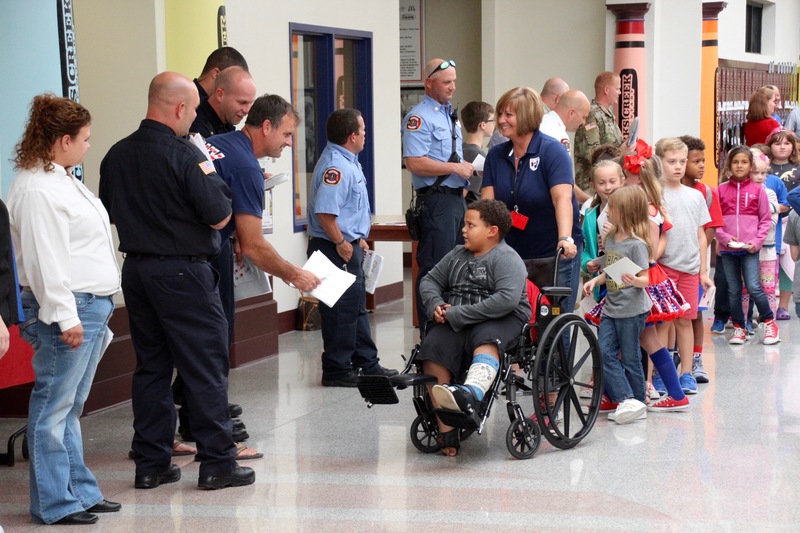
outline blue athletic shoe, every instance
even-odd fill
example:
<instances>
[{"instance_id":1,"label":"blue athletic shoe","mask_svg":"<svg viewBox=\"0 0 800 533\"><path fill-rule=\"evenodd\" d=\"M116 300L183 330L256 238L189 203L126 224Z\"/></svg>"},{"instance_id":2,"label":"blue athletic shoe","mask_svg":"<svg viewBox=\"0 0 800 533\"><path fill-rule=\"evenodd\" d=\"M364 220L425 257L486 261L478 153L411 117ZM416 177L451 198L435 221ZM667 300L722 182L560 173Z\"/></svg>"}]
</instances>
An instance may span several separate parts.
<instances>
[{"instance_id":1,"label":"blue athletic shoe","mask_svg":"<svg viewBox=\"0 0 800 533\"><path fill-rule=\"evenodd\" d=\"M725 330L725 322L719 319L715 319L710 329L710 332L716 334L724 334Z\"/></svg>"},{"instance_id":2,"label":"blue athletic shoe","mask_svg":"<svg viewBox=\"0 0 800 533\"><path fill-rule=\"evenodd\" d=\"M692 375L692 374L687 372L680 376L680 382L683 392L688 395L693 394L697 394L697 383L696 379Z\"/></svg>"},{"instance_id":3,"label":"blue athletic shoe","mask_svg":"<svg viewBox=\"0 0 800 533\"><path fill-rule=\"evenodd\" d=\"M652 376L652 384L655 390L662 396L667 395L667 390L665 385L662 379L658 373L654 372Z\"/></svg>"},{"instance_id":4,"label":"blue athletic shoe","mask_svg":"<svg viewBox=\"0 0 800 533\"><path fill-rule=\"evenodd\" d=\"M746 334L747 337L751 337L755 335L755 331L751 323L750 322L746 322L745 326Z\"/></svg>"}]
</instances>

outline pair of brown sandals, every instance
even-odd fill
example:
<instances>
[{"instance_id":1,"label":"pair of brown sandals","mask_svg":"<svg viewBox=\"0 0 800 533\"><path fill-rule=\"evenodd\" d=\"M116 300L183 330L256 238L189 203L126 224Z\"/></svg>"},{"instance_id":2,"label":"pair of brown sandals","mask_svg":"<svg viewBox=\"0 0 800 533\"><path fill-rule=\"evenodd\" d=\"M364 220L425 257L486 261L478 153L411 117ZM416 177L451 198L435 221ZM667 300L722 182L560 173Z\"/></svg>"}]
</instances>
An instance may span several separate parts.
<instances>
[{"instance_id":1,"label":"pair of brown sandals","mask_svg":"<svg viewBox=\"0 0 800 533\"><path fill-rule=\"evenodd\" d=\"M236 453L235 458L238 460L246 460L259 459L263 457L263 453L258 452L243 443L236 443ZM173 440L173 449L172 456L182 456L197 455L197 448L178 440ZM135 459L135 452L131 449L127 456L131 459Z\"/></svg>"}]
</instances>

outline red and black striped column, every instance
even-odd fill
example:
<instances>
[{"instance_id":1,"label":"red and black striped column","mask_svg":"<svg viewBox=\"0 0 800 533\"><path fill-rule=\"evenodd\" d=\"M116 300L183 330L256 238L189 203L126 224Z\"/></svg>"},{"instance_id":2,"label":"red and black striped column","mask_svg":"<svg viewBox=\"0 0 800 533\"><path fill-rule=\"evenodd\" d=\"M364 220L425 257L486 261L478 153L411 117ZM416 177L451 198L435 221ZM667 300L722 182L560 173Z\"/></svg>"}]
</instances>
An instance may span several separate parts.
<instances>
[{"instance_id":1,"label":"red and black striped column","mask_svg":"<svg viewBox=\"0 0 800 533\"><path fill-rule=\"evenodd\" d=\"M616 16L615 48L614 59L614 71L620 75L621 81L621 92L618 104L618 123L624 136L627 136L632 125L635 117L639 116L639 131L642 135L646 130L646 80L645 17L650 8L650 2L627 4L609 4L605 7Z\"/></svg>"}]
</instances>

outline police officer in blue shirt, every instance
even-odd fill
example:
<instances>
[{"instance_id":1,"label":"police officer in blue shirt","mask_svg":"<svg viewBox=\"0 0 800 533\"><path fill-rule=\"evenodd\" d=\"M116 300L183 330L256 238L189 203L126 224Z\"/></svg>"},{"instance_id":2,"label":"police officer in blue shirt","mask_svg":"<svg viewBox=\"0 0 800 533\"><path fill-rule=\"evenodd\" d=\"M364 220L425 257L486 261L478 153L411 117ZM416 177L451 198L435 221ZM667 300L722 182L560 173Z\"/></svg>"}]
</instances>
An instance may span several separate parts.
<instances>
[{"instance_id":1,"label":"police officer in blue shirt","mask_svg":"<svg viewBox=\"0 0 800 533\"><path fill-rule=\"evenodd\" d=\"M328 142L315 168L307 208L309 241L308 256L319 250L338 267L356 275L356 280L332 308L321 302L319 306L321 318L324 350L322 356L322 386L356 387L359 368L363 374L389 376L397 374L397 370L381 368L377 354L377 349L372 338L365 308L366 296L362 262L364 251L368 250L366 239L370 230L370 209L365 177L357 156L365 145L365 125L360 112L354 109L338 109L327 119L326 128Z\"/></svg>"},{"instance_id":2,"label":"police officer in blue shirt","mask_svg":"<svg viewBox=\"0 0 800 533\"><path fill-rule=\"evenodd\" d=\"M421 221L421 235L417 250L417 260L419 271L416 281L417 301L421 301L419 294L419 282L455 245L464 243L461 233L466 207L464 190L474 169L472 164L463 160L461 129L450 102L456 87L456 66L454 60L433 59L425 65L425 98L404 117L402 131L404 164L412 175L412 183L417 195L417 201L424 205ZM418 306L417 311L420 326L426 322L427 316L422 306Z\"/></svg>"}]
</instances>

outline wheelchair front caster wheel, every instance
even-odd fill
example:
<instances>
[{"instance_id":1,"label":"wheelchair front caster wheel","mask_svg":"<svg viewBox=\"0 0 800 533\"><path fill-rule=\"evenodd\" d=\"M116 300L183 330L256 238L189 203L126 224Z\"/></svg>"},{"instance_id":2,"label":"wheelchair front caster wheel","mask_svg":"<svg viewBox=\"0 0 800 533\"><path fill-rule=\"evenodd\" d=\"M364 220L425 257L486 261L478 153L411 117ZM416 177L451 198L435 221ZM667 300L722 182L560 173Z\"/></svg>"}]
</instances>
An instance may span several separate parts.
<instances>
[{"instance_id":1,"label":"wheelchair front caster wheel","mask_svg":"<svg viewBox=\"0 0 800 533\"><path fill-rule=\"evenodd\" d=\"M532 457L538 449L541 442L541 431L537 423L528 418L523 419L515 419L508 428L506 436L506 442L507 448L511 455L518 459L528 459Z\"/></svg>"},{"instance_id":2,"label":"wheelchair front caster wheel","mask_svg":"<svg viewBox=\"0 0 800 533\"><path fill-rule=\"evenodd\" d=\"M417 449L423 453L434 453L439 452L440 448L437 442L438 430L436 423L430 424L421 416L417 416L412 423L410 429L410 436L412 443Z\"/></svg>"}]
</instances>

